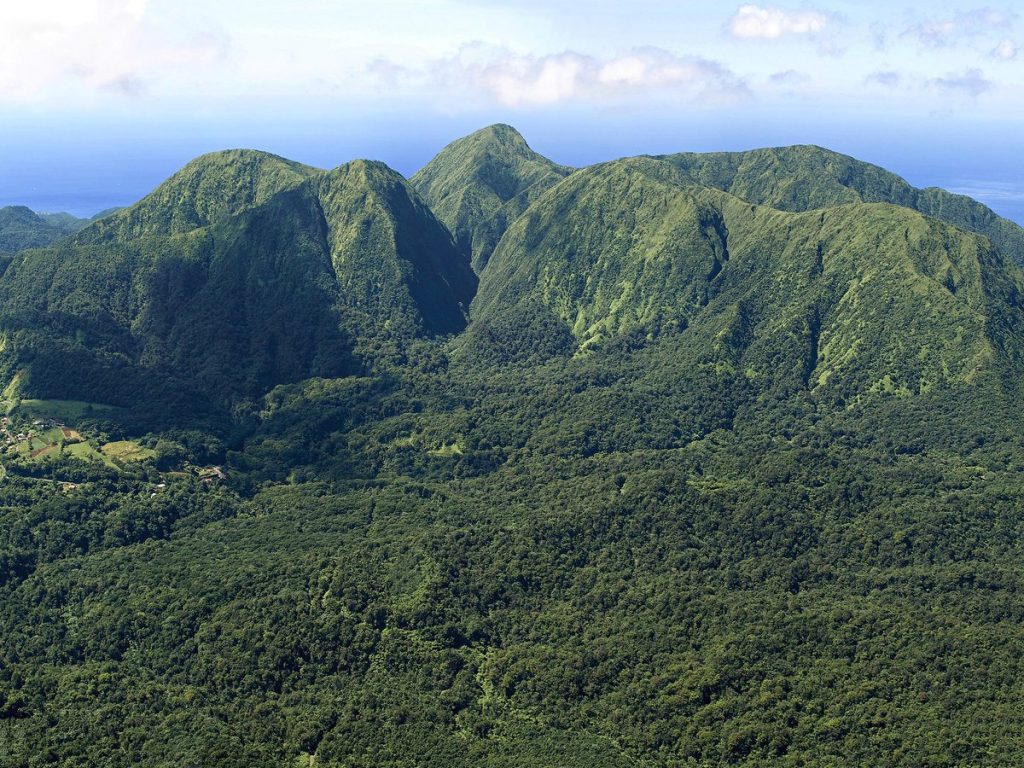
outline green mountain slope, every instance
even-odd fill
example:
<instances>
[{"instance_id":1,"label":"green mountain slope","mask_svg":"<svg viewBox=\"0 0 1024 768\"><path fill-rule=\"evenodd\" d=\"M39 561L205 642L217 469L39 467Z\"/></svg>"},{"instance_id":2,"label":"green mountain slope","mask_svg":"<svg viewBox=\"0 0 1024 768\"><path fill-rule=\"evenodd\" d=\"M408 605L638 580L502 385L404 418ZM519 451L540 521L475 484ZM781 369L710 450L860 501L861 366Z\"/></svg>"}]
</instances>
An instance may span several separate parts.
<instances>
[{"instance_id":1,"label":"green mountain slope","mask_svg":"<svg viewBox=\"0 0 1024 768\"><path fill-rule=\"evenodd\" d=\"M88 224L89 220L77 218L65 213L49 214L36 213L23 206L9 206L0 209L0 253L14 254L22 250L47 246L81 229Z\"/></svg>"},{"instance_id":2,"label":"green mountain slope","mask_svg":"<svg viewBox=\"0 0 1024 768\"><path fill-rule=\"evenodd\" d=\"M703 364L732 366L755 379L781 380L788 377L811 388L827 388L844 398L881 388L919 392L938 385L965 381L1019 359L1021 274L987 240L895 205L859 203L796 214L756 206L714 189L693 186L675 167L650 158L615 162L580 172L548 192L506 233L485 274L474 306L469 348L513 358L536 347L520 337L504 350L492 350L504 323L527 314L555 319L570 333L578 351L633 333L653 338L674 331Z\"/></svg>"},{"instance_id":3,"label":"green mountain slope","mask_svg":"<svg viewBox=\"0 0 1024 768\"><path fill-rule=\"evenodd\" d=\"M412 177L411 182L454 236L459 246L471 256L473 265L478 273L482 271L502 234L512 221L522 213L534 199L569 173L570 169L556 164L531 150L521 135L511 126L499 124L487 127L449 145Z\"/></svg>"},{"instance_id":4,"label":"green mountain slope","mask_svg":"<svg viewBox=\"0 0 1024 768\"><path fill-rule=\"evenodd\" d=\"M937 188L916 189L896 175L876 166L815 146L794 146L745 152L700 154L684 153L663 157L697 183L726 191L744 200L789 211L802 211L855 202L884 202L909 207L958 227L985 235L1019 264L1024 264L1024 228L999 216L978 201Z\"/></svg>"},{"instance_id":5,"label":"green mountain slope","mask_svg":"<svg viewBox=\"0 0 1024 768\"><path fill-rule=\"evenodd\" d=\"M93 220L102 216L102 212L96 216L89 218L80 218L65 212L50 213L40 212L36 214L42 219L62 232L66 234L72 234L80 230L86 226Z\"/></svg>"},{"instance_id":6,"label":"green mountain slope","mask_svg":"<svg viewBox=\"0 0 1024 768\"><path fill-rule=\"evenodd\" d=\"M341 300L349 311L358 315L365 334L380 335L386 331L398 335L455 333L464 327L470 302L475 293L477 281L468 266L468 259L454 252L451 238L405 180L381 163L358 161L347 164L323 177L318 188L327 226L329 246L339 285Z\"/></svg>"},{"instance_id":7,"label":"green mountain slope","mask_svg":"<svg viewBox=\"0 0 1024 768\"><path fill-rule=\"evenodd\" d=\"M207 397L223 404L236 397L258 395L276 384L312 376L336 376L376 365L375 354L418 337L460 330L476 284L466 258L458 253L450 237L400 176L380 164L352 163L331 172L315 172L260 153L230 152L198 159L135 206L97 222L68 243L17 258L0 286L8 377L18 372L22 396L105 402L151 410Z\"/></svg>"}]
</instances>

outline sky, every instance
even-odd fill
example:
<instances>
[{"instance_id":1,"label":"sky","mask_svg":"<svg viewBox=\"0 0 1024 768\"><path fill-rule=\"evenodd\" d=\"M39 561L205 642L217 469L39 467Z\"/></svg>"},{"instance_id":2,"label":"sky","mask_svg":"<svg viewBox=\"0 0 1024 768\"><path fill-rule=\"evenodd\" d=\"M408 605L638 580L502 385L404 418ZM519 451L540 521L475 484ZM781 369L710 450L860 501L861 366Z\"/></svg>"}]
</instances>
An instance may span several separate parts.
<instances>
[{"instance_id":1,"label":"sky","mask_svg":"<svg viewBox=\"0 0 1024 768\"><path fill-rule=\"evenodd\" d=\"M356 157L380 159L408 176L451 140L496 121L510 123L539 151L560 162L575 166L641 153L726 150L805 143L822 145L885 166L918 186L937 185L975 197L1024 224L1024 5L910 0L833 0L761 3L679 0L561 2L532 0L273 0L0 0L0 203L88 215L141 197L191 158L208 151L243 146L263 149L321 167L333 167Z\"/></svg>"}]
</instances>

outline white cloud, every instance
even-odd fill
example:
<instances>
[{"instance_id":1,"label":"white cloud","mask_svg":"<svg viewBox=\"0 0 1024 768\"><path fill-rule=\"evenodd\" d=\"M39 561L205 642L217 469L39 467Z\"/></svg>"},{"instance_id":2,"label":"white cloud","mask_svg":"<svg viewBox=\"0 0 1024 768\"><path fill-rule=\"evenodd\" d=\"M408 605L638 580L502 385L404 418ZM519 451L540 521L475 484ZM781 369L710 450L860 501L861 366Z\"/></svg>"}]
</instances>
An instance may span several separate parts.
<instances>
[{"instance_id":1,"label":"white cloud","mask_svg":"<svg viewBox=\"0 0 1024 768\"><path fill-rule=\"evenodd\" d=\"M1017 58L1019 50L1016 44L1012 41L1008 39L1004 39L992 50L991 55L995 58L1004 61L1011 61Z\"/></svg>"},{"instance_id":2,"label":"white cloud","mask_svg":"<svg viewBox=\"0 0 1024 768\"><path fill-rule=\"evenodd\" d=\"M622 100L638 94L662 93L698 101L732 101L747 95L746 85L727 68L716 62L696 57L675 55L662 49L645 48L606 58L570 51L547 55L521 54L504 48L475 43L462 46L454 56L436 60L417 70L397 70L385 60L374 63L370 72L392 79L402 76L407 86L426 85L450 91L475 91L506 106L515 107L573 102L593 102Z\"/></svg>"},{"instance_id":3,"label":"white cloud","mask_svg":"<svg viewBox=\"0 0 1024 768\"><path fill-rule=\"evenodd\" d=\"M986 78L980 69L973 68L961 73L952 73L944 77L934 78L929 81L931 85L951 94L972 98L976 98L993 89L994 84Z\"/></svg>"},{"instance_id":4,"label":"white cloud","mask_svg":"<svg viewBox=\"0 0 1024 768\"><path fill-rule=\"evenodd\" d=\"M149 0L35 0L29 3L10 3L3 11L3 23L0 27L0 100L30 100L55 90L109 92L137 95L144 91L149 81L164 71L217 60L223 54L223 41L211 34L176 27L172 30L161 24L151 22Z\"/></svg>"},{"instance_id":5,"label":"white cloud","mask_svg":"<svg viewBox=\"0 0 1024 768\"><path fill-rule=\"evenodd\" d=\"M943 47L952 45L959 39L977 36L1010 27L1016 18L1016 14L984 8L955 13L952 17L926 19L904 30L903 36L916 37L922 44L932 47Z\"/></svg>"},{"instance_id":6,"label":"white cloud","mask_svg":"<svg viewBox=\"0 0 1024 768\"><path fill-rule=\"evenodd\" d=\"M791 35L813 35L823 32L829 24L828 14L818 10L788 11L776 7L748 4L740 6L729 25L730 32L735 37L745 39L767 39L772 40Z\"/></svg>"}]
</instances>

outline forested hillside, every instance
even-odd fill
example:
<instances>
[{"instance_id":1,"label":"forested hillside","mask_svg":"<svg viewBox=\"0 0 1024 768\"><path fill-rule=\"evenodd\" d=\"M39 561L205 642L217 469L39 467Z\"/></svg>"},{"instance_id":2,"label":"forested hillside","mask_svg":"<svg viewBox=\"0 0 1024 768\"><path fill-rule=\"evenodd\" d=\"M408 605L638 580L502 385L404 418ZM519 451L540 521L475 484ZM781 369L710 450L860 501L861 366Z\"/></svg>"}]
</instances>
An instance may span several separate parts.
<instances>
[{"instance_id":1,"label":"forested hillside","mask_svg":"<svg viewBox=\"0 0 1024 768\"><path fill-rule=\"evenodd\" d=\"M457 332L463 327L477 281L449 235L401 176L377 163L353 162L326 173L255 151L228 151L195 160L138 204L107 217L51 249L28 251L14 259L0 285L0 321L6 333L4 364L16 396L93 402L127 408L147 426L187 425L201 418L224 420L233 400L260 395L275 385L314 376L350 375L372 367L381 354L398 354L412 338Z\"/></svg>"},{"instance_id":2,"label":"forested hillside","mask_svg":"<svg viewBox=\"0 0 1024 768\"><path fill-rule=\"evenodd\" d=\"M77 218L66 213L48 214L37 213L24 206L7 206L0 209L0 254L12 255L28 248L47 246L89 225L89 220Z\"/></svg>"},{"instance_id":3,"label":"forested hillside","mask_svg":"<svg viewBox=\"0 0 1024 768\"><path fill-rule=\"evenodd\" d=\"M876 166L816 146L796 146L734 153L680 154L663 157L698 183L727 191L745 200L789 211L804 211L855 202L883 202L908 207L963 229L986 235L1011 258L1024 265L1024 230L973 199L937 188L915 189L900 177Z\"/></svg>"},{"instance_id":4,"label":"forested hillside","mask_svg":"<svg viewBox=\"0 0 1024 768\"><path fill-rule=\"evenodd\" d=\"M630 158L572 171L536 155L510 126L494 126L450 145L409 183L382 164L358 160L324 172L261 153L238 150L199 158L143 200L55 246L17 255L0 281L0 326L6 409L0 431L0 765L404 766L1016 766L1024 747L1024 394L1024 278L1020 229L973 202L910 186L881 170L814 148Z\"/></svg>"}]
</instances>

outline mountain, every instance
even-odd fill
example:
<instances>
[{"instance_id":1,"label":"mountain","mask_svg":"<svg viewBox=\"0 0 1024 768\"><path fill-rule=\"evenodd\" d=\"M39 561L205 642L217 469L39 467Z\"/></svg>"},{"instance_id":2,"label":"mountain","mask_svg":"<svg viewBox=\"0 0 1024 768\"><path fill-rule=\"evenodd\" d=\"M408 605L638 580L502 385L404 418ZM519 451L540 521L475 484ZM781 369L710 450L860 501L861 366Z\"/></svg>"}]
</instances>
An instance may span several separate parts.
<instances>
[{"instance_id":1,"label":"mountain","mask_svg":"<svg viewBox=\"0 0 1024 768\"><path fill-rule=\"evenodd\" d=\"M581 351L633 333L652 338L668 332L679 334L681 345L697 350L695 363L734 367L755 380L789 379L842 400L882 388L918 392L947 384L968 382L985 372L994 374L1021 361L1022 275L987 239L889 203L850 203L798 214L755 205L711 187L695 187L675 163L650 159L620 161L581 171L545 194L507 232L485 272L474 307L470 337L483 345L480 355L499 338L516 341L490 353L513 359L536 348L532 342L494 331L529 308L559 324L573 338L567 352Z\"/></svg>"},{"instance_id":2,"label":"mountain","mask_svg":"<svg viewBox=\"0 0 1024 768\"><path fill-rule=\"evenodd\" d=\"M65 212L53 213L35 212L23 206L9 206L0 209L0 254L13 254L25 249L45 247L80 231L92 223L121 209L111 208L100 212L90 218L80 218Z\"/></svg>"},{"instance_id":3,"label":"mountain","mask_svg":"<svg viewBox=\"0 0 1024 768\"><path fill-rule=\"evenodd\" d=\"M259 152L231 151L198 158L136 205L102 219L62 244L15 258L0 288L8 377L16 377L22 395L168 410L168 402L228 402L235 397L259 395L277 384L313 376L338 376L375 366L394 347L417 337L451 333L461 329L476 284L467 260L405 180L382 164L358 161L324 173Z\"/></svg>"},{"instance_id":4,"label":"mountain","mask_svg":"<svg viewBox=\"0 0 1024 768\"><path fill-rule=\"evenodd\" d=\"M93 215L88 221L94 222L104 218L124 209L125 206L114 206L103 210L102 210Z\"/></svg>"},{"instance_id":5,"label":"mountain","mask_svg":"<svg viewBox=\"0 0 1024 768\"><path fill-rule=\"evenodd\" d=\"M521 135L512 126L498 124L483 129L450 144L411 178L411 182L438 217L452 232L460 248L470 256L475 270L481 272L505 230L539 195L570 173L571 169L558 165L530 149Z\"/></svg>"},{"instance_id":6,"label":"mountain","mask_svg":"<svg viewBox=\"0 0 1024 768\"><path fill-rule=\"evenodd\" d=\"M936 188L916 189L898 176L879 167L815 146L794 146L744 152L699 154L683 153L663 157L696 183L725 191L747 201L789 211L803 211L856 202L883 202L908 207L963 229L985 235L1009 257L1024 265L1024 228L999 216L982 204L967 197Z\"/></svg>"},{"instance_id":7,"label":"mountain","mask_svg":"<svg viewBox=\"0 0 1024 768\"><path fill-rule=\"evenodd\" d=\"M8 410L0 421L0 768L95 765L268 767L638 768L1016 766L1024 724L1024 407L1024 276L1006 242L918 208L925 198L883 171L816 149L765 150L741 155L636 157L548 175L505 200L487 184L503 141L520 160L525 145L500 126L454 145L463 235L501 237L474 275L466 239L462 248L412 185L382 164L358 160L324 172L260 152L234 151L200 157L142 201L50 247L21 252L0 279L0 356ZM517 159L498 164L519 184Z\"/></svg>"},{"instance_id":8,"label":"mountain","mask_svg":"<svg viewBox=\"0 0 1024 768\"><path fill-rule=\"evenodd\" d=\"M36 213L23 206L9 206L0 209L0 253L14 254L22 250L47 246L79 230L88 224L90 220L77 218L66 213Z\"/></svg>"}]
</instances>

